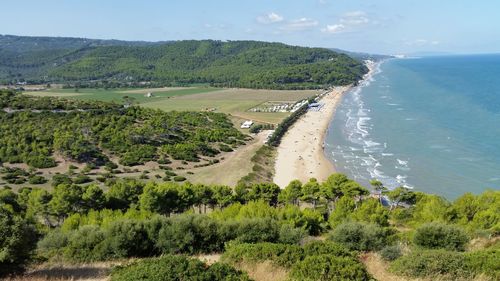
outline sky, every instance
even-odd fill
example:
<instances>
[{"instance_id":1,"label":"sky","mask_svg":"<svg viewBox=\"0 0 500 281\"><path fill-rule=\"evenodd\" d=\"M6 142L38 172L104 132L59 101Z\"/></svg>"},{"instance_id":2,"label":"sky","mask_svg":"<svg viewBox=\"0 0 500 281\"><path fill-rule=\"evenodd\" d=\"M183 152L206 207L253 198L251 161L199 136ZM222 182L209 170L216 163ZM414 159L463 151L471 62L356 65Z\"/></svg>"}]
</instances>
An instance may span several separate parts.
<instances>
[{"instance_id":1,"label":"sky","mask_svg":"<svg viewBox=\"0 0 500 281\"><path fill-rule=\"evenodd\" d=\"M403 54L419 52L474 53L500 53L500 0L288 0L185 0L179 1L159 0L1 0L0 34L40 36L59 36L104 39L159 41L193 39L240 40L254 40L278 42L303 46L337 48L353 51L386 54Z\"/></svg>"}]
</instances>

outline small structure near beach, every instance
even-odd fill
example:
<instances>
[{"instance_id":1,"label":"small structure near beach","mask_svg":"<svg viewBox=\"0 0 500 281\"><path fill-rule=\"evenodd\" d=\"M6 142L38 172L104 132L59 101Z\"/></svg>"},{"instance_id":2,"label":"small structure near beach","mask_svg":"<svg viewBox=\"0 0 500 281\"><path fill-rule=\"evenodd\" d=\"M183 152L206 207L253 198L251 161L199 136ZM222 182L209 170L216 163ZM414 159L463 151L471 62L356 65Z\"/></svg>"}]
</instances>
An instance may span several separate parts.
<instances>
[{"instance_id":1,"label":"small structure near beach","mask_svg":"<svg viewBox=\"0 0 500 281\"><path fill-rule=\"evenodd\" d=\"M241 126L242 129L246 129L250 128L253 124L253 121L249 120L248 120L244 122L243 122Z\"/></svg>"}]
</instances>

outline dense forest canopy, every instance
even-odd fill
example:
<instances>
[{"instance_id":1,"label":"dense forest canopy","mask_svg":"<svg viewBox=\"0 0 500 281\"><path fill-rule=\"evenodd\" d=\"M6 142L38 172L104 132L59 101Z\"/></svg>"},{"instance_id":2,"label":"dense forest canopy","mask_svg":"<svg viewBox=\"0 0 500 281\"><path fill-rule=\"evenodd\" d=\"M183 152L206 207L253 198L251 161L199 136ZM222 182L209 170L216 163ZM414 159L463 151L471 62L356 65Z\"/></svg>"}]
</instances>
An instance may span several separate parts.
<instances>
[{"instance_id":1,"label":"dense forest canopy","mask_svg":"<svg viewBox=\"0 0 500 281\"><path fill-rule=\"evenodd\" d=\"M189 161L198 161L201 156L211 157L218 154L220 145L238 146L246 137L237 130L224 114L209 112L169 112L102 102L76 101L68 101L50 97L33 97L0 90L0 162L25 163L35 168L46 168L55 166L54 152L70 160L82 163L91 163L98 166L108 163L110 155L117 156L121 164L127 166L137 165L151 160L166 161L170 158Z\"/></svg>"},{"instance_id":2,"label":"dense forest canopy","mask_svg":"<svg viewBox=\"0 0 500 281\"><path fill-rule=\"evenodd\" d=\"M8 82L25 81L43 83L53 82L72 83L83 83L99 80L127 82L142 82L146 81L165 84L178 84L209 83L215 86L288 89L313 88L330 85L345 85L357 82L367 70L361 62L346 55L326 49L291 46L283 44L252 41L183 41L156 43L113 41L94 40L67 38L42 38L37 41L30 37L10 37L2 36L0 40L0 81Z\"/></svg>"}]
</instances>

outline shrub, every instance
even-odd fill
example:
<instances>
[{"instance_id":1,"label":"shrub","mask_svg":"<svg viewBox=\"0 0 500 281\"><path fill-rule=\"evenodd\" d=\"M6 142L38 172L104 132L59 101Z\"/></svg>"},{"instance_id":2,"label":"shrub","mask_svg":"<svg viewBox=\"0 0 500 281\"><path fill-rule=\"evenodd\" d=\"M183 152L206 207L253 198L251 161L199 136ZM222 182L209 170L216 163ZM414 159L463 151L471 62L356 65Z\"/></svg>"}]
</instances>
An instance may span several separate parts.
<instances>
[{"instance_id":1,"label":"shrub","mask_svg":"<svg viewBox=\"0 0 500 281\"><path fill-rule=\"evenodd\" d=\"M309 281L322 280L354 280L359 281L372 279L371 277L362 264L354 258L350 257L339 257L331 255L315 255L313 256L308 256L302 261L293 266L290 274L291 280Z\"/></svg>"},{"instance_id":2,"label":"shrub","mask_svg":"<svg viewBox=\"0 0 500 281\"><path fill-rule=\"evenodd\" d=\"M461 253L452 251L440 250L426 250L424 251L416 251L408 255L402 257L396 260L391 264L390 268L393 272L407 276L417 278L430 278L445 275L451 279L462 278L471 278L471 269L467 266L465 256Z\"/></svg>"},{"instance_id":3,"label":"shrub","mask_svg":"<svg viewBox=\"0 0 500 281\"><path fill-rule=\"evenodd\" d=\"M111 281L135 281L139 280L158 281L196 280L199 281L237 281L250 280L246 274L227 265L216 263L210 266L207 266L199 260L189 258L182 256L167 255L160 258L139 261L124 267L119 267L112 272Z\"/></svg>"},{"instance_id":4,"label":"shrub","mask_svg":"<svg viewBox=\"0 0 500 281\"><path fill-rule=\"evenodd\" d=\"M471 270L477 273L482 273L490 276L495 278L496 280L500 280L500 247L495 249L489 249L471 252L465 253L465 258L467 264Z\"/></svg>"},{"instance_id":5,"label":"shrub","mask_svg":"<svg viewBox=\"0 0 500 281\"><path fill-rule=\"evenodd\" d=\"M258 243L254 244L244 243L235 243L233 242L228 244L221 260L233 263L248 262L253 263L257 262L270 261L279 266L289 268L304 258L304 251L299 245L292 245L268 243Z\"/></svg>"},{"instance_id":6,"label":"shrub","mask_svg":"<svg viewBox=\"0 0 500 281\"><path fill-rule=\"evenodd\" d=\"M31 184L43 184L47 182L47 178L46 180L43 176L36 175L34 176L29 177L28 182Z\"/></svg>"},{"instance_id":7,"label":"shrub","mask_svg":"<svg viewBox=\"0 0 500 281\"><path fill-rule=\"evenodd\" d=\"M219 233L219 227L215 221L209 217L197 215L185 215L173 217L167 223L163 224L159 232L156 246L164 253L187 253L192 254L202 252L213 252L222 250L225 241L227 240Z\"/></svg>"},{"instance_id":8,"label":"shrub","mask_svg":"<svg viewBox=\"0 0 500 281\"><path fill-rule=\"evenodd\" d=\"M68 233L63 232L59 229L55 229L48 232L43 238L43 239L38 242L37 247L37 251L39 255L45 258L49 258L57 255L62 253L63 248L67 246L69 241Z\"/></svg>"},{"instance_id":9,"label":"shrub","mask_svg":"<svg viewBox=\"0 0 500 281\"><path fill-rule=\"evenodd\" d=\"M319 241L313 241L304 245L304 249L305 255L309 256L314 255L321 255L325 254L330 255L342 257L355 257L354 252L350 251L345 247L343 245L332 242L327 241L323 242Z\"/></svg>"},{"instance_id":10,"label":"shrub","mask_svg":"<svg viewBox=\"0 0 500 281\"><path fill-rule=\"evenodd\" d=\"M279 241L280 243L289 244L298 244L301 240L301 239L305 237L305 231L299 228L295 228L290 225L286 224L284 224L280 227L279 234Z\"/></svg>"},{"instance_id":11,"label":"shrub","mask_svg":"<svg viewBox=\"0 0 500 281\"><path fill-rule=\"evenodd\" d=\"M433 249L437 249L441 248L449 250L454 250L461 251L465 250L465 246L469 239L468 237L462 229L458 227L439 223L428 223L430 224L425 224L418 228L417 229L413 239L413 241L416 245L424 248Z\"/></svg>"},{"instance_id":12,"label":"shrub","mask_svg":"<svg viewBox=\"0 0 500 281\"><path fill-rule=\"evenodd\" d=\"M365 251L378 250L385 246L387 242L387 231L380 227L375 225L356 222L351 222L347 223L343 223L333 230L329 237L332 241L337 242L345 246L350 250Z\"/></svg>"},{"instance_id":13,"label":"shrub","mask_svg":"<svg viewBox=\"0 0 500 281\"><path fill-rule=\"evenodd\" d=\"M154 244L155 243L148 238L148 234L142 222L135 220L120 220L112 223L104 232L104 239L95 251L95 258L101 260L132 257L147 257L155 254Z\"/></svg>"},{"instance_id":14,"label":"shrub","mask_svg":"<svg viewBox=\"0 0 500 281\"><path fill-rule=\"evenodd\" d=\"M73 183L78 184L82 184L87 183L92 181L92 179L88 176L81 174L77 175L74 179L73 177Z\"/></svg>"},{"instance_id":15,"label":"shrub","mask_svg":"<svg viewBox=\"0 0 500 281\"><path fill-rule=\"evenodd\" d=\"M223 151L224 152L231 152L234 150L231 147L225 144L220 144L219 146L219 150Z\"/></svg>"},{"instance_id":16,"label":"shrub","mask_svg":"<svg viewBox=\"0 0 500 281\"><path fill-rule=\"evenodd\" d=\"M384 260L388 261L392 261L402 256L401 248L399 246L395 245L391 246L387 246L382 249L379 253Z\"/></svg>"},{"instance_id":17,"label":"shrub","mask_svg":"<svg viewBox=\"0 0 500 281\"><path fill-rule=\"evenodd\" d=\"M186 180L186 178L182 176L175 176L174 175L173 180L177 182L181 182Z\"/></svg>"},{"instance_id":18,"label":"shrub","mask_svg":"<svg viewBox=\"0 0 500 281\"><path fill-rule=\"evenodd\" d=\"M64 249L64 254L67 259L75 261L85 262L97 260L98 258L95 253L95 249L99 243L101 243L105 238L104 234L101 229L95 226L86 225L82 227L78 230L73 232L70 236L68 244Z\"/></svg>"}]
</instances>

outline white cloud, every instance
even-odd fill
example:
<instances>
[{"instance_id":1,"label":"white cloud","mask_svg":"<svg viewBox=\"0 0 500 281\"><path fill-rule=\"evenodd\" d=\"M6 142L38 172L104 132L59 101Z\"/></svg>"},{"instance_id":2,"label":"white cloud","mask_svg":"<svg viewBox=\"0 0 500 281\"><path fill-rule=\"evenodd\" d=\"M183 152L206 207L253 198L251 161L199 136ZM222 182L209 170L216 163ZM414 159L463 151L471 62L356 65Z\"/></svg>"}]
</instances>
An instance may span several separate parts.
<instances>
[{"instance_id":1,"label":"white cloud","mask_svg":"<svg viewBox=\"0 0 500 281\"><path fill-rule=\"evenodd\" d=\"M269 24L281 22L284 20L284 17L274 12L273 12L266 14L267 15L257 17L256 21L262 24Z\"/></svg>"},{"instance_id":2,"label":"white cloud","mask_svg":"<svg viewBox=\"0 0 500 281\"><path fill-rule=\"evenodd\" d=\"M313 19L303 17L299 19L290 21L284 25L279 28L282 30L291 32L292 31L301 31L305 30L310 29L317 26L319 22Z\"/></svg>"},{"instance_id":3,"label":"white cloud","mask_svg":"<svg viewBox=\"0 0 500 281\"><path fill-rule=\"evenodd\" d=\"M345 29L345 25L341 24L334 24L332 25L328 25L324 28L320 30L324 33L326 33L333 34L341 32Z\"/></svg>"},{"instance_id":4,"label":"white cloud","mask_svg":"<svg viewBox=\"0 0 500 281\"><path fill-rule=\"evenodd\" d=\"M352 31L362 26L375 22L371 21L365 11L352 11L343 14L338 21L338 23L328 25L320 30L325 33L334 34L347 31Z\"/></svg>"}]
</instances>

